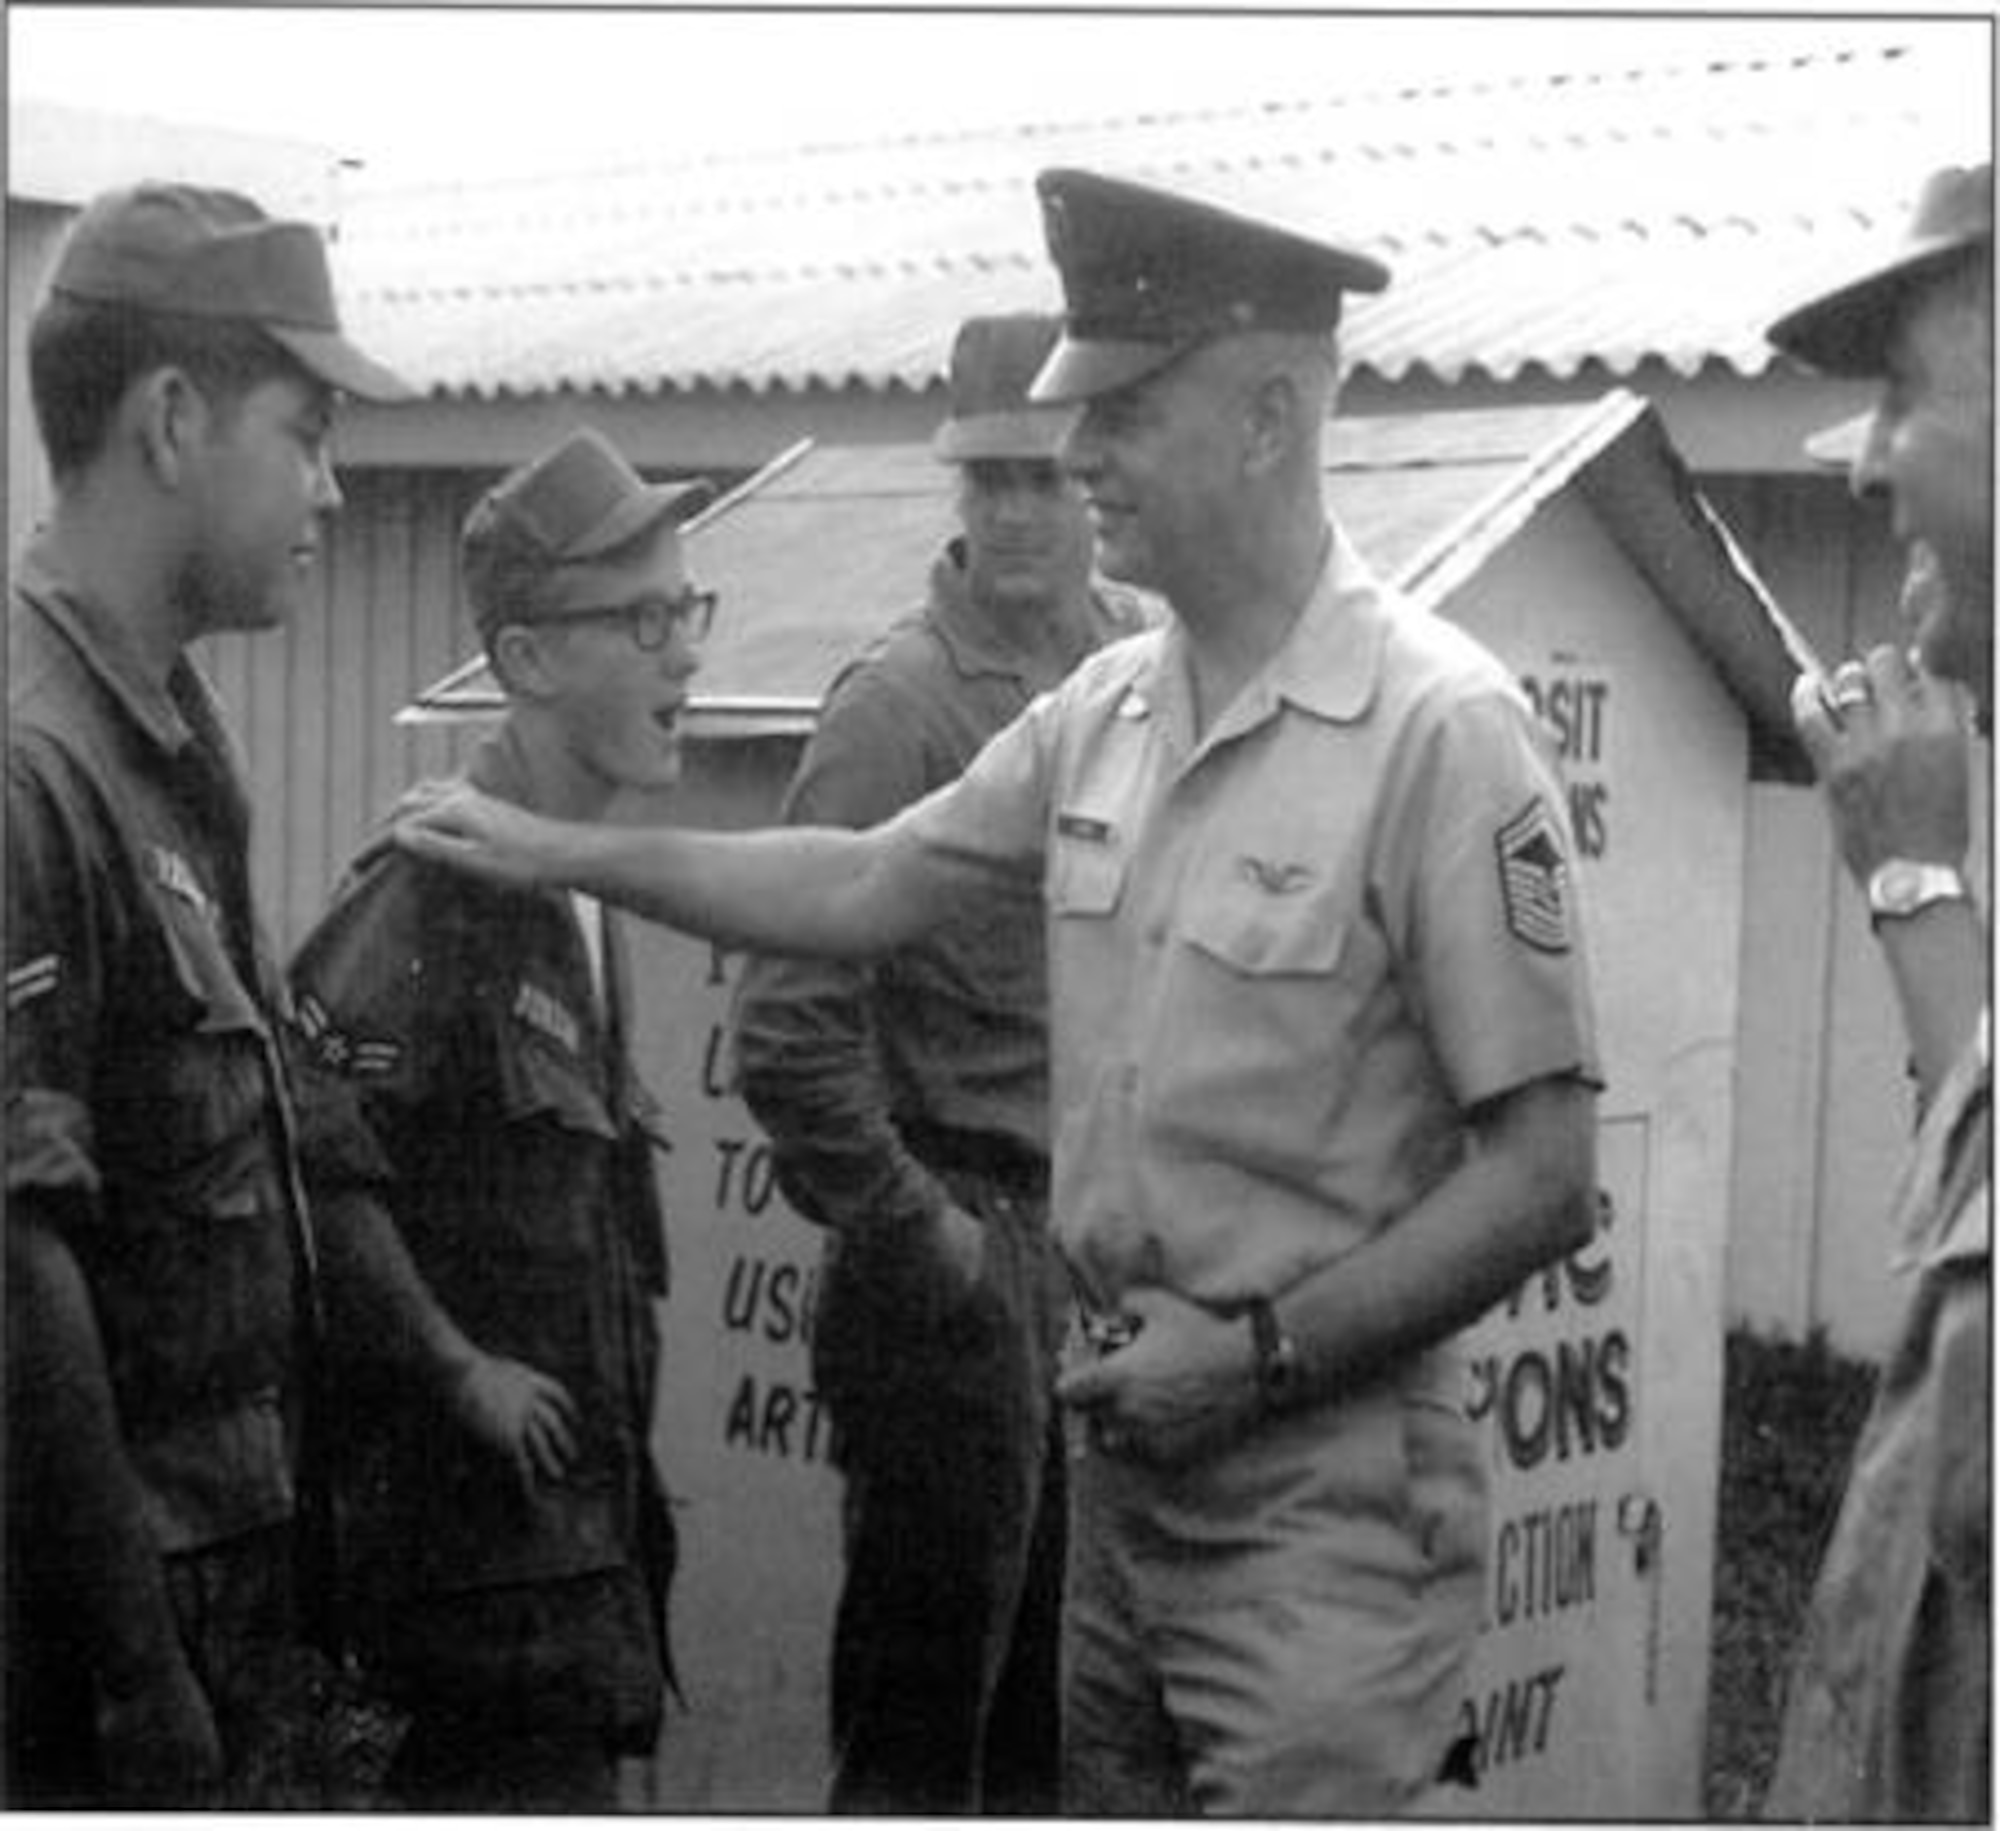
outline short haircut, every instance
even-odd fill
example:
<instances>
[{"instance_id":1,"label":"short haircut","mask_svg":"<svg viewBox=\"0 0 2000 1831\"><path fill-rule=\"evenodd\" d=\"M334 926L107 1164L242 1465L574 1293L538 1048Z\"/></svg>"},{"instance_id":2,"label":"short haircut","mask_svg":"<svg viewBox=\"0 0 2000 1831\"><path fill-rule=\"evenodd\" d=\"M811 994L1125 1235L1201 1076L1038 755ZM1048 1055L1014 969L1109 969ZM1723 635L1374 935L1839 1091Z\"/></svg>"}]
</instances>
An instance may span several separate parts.
<instances>
[{"instance_id":1,"label":"short haircut","mask_svg":"<svg viewBox=\"0 0 2000 1831\"><path fill-rule=\"evenodd\" d=\"M101 454L118 405L134 382L161 368L182 368L220 406L231 407L258 385L279 375L309 373L277 342L253 324L54 296L43 305L31 325L28 347L30 389L37 423L52 474L59 480L74 475Z\"/></svg>"},{"instance_id":2,"label":"short haircut","mask_svg":"<svg viewBox=\"0 0 2000 1831\"><path fill-rule=\"evenodd\" d=\"M506 624L531 617L538 608L540 595L557 564L538 548L528 534L509 519L489 513L483 497L470 514L460 540L461 580L475 624L484 638L489 638Z\"/></svg>"},{"instance_id":3,"label":"short haircut","mask_svg":"<svg viewBox=\"0 0 2000 1831\"><path fill-rule=\"evenodd\" d=\"M655 542L676 532L672 524L657 521L644 526L614 548L590 556L587 562L552 557L538 547L515 520L486 513L484 496L467 518L459 549L461 586L487 660L498 664L497 637L508 625L536 622L562 572L585 565L618 565L650 550Z\"/></svg>"}]
</instances>

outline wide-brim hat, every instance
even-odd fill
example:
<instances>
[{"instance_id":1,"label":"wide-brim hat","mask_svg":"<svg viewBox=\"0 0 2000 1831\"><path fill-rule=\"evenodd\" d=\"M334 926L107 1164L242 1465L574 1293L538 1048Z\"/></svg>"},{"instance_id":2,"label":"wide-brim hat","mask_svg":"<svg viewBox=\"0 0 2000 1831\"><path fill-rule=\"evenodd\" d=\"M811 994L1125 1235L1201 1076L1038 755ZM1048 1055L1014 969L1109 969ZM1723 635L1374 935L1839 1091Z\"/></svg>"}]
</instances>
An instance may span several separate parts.
<instances>
[{"instance_id":1,"label":"wide-brim hat","mask_svg":"<svg viewBox=\"0 0 2000 1831\"><path fill-rule=\"evenodd\" d=\"M1053 315L1024 313L969 318L956 333L948 367L949 410L933 437L933 453L943 461L960 464L984 460L1055 461L1074 415L1062 408L1031 402L1028 389L1058 339L1059 322Z\"/></svg>"},{"instance_id":2,"label":"wide-brim hat","mask_svg":"<svg viewBox=\"0 0 2000 1831\"><path fill-rule=\"evenodd\" d=\"M255 325L326 385L370 401L410 399L411 386L348 340L339 323L323 237L312 224L271 218L247 196L225 190L150 181L99 195L79 216L62 247L49 285L52 295L142 310Z\"/></svg>"},{"instance_id":3,"label":"wide-brim hat","mask_svg":"<svg viewBox=\"0 0 2000 1831\"><path fill-rule=\"evenodd\" d=\"M1080 401L1130 385L1214 337L1262 330L1320 335L1335 329L1346 293L1379 291L1389 284L1389 269L1368 255L1245 217L1213 204L1103 174L1061 169L1043 172L1036 181L1049 253L1060 274L1066 303L1061 338L1031 387L1031 399L1051 403Z\"/></svg>"},{"instance_id":4,"label":"wide-brim hat","mask_svg":"<svg viewBox=\"0 0 2000 1831\"><path fill-rule=\"evenodd\" d=\"M1887 365L1887 345L1902 304L1914 288L1963 259L1983 251L1990 260L1993 230L1992 171L1990 163L1972 168L1948 168L1934 174L1925 184L1904 239L1895 251L1839 285L1792 309L1767 329L1768 341L1826 374L1853 377L1883 375Z\"/></svg>"}]
</instances>

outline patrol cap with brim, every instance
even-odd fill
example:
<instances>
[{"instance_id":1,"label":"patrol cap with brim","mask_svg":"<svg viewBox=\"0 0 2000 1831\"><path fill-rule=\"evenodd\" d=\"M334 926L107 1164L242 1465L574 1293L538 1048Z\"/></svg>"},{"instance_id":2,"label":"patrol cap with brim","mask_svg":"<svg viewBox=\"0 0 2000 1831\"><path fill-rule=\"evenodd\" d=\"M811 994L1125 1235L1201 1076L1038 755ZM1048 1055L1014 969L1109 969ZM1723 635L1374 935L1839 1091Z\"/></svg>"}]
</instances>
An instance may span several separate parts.
<instances>
[{"instance_id":1,"label":"patrol cap with brim","mask_svg":"<svg viewBox=\"0 0 2000 1831\"><path fill-rule=\"evenodd\" d=\"M323 238L310 223L270 218L252 199L235 192L176 183L146 182L100 195L87 206L69 232L50 282L51 293L76 300L255 325L291 354L307 371L332 387L367 400L389 401L412 398L411 386L351 343L340 329Z\"/></svg>"},{"instance_id":2,"label":"patrol cap with brim","mask_svg":"<svg viewBox=\"0 0 2000 1831\"><path fill-rule=\"evenodd\" d=\"M1381 291L1390 281L1389 269L1370 257L1241 216L1211 204L1125 180L1077 170L1044 171L1036 180L1049 253L1060 274L1066 306L1060 342L1031 387L1031 398L1044 403L1082 400L1132 384L1201 342L1222 336L1258 330L1322 335L1335 329L1345 293Z\"/></svg>"},{"instance_id":3,"label":"patrol cap with brim","mask_svg":"<svg viewBox=\"0 0 2000 1831\"><path fill-rule=\"evenodd\" d=\"M646 483L609 441L591 427L568 434L555 448L511 473L479 499L467 517L461 543L467 589L481 621L511 615L520 608L512 599L551 576L616 553L708 493L709 484L702 480L656 485Z\"/></svg>"},{"instance_id":4,"label":"patrol cap with brim","mask_svg":"<svg viewBox=\"0 0 2000 1831\"><path fill-rule=\"evenodd\" d=\"M1903 243L1893 255L1787 313L1765 332L1774 345L1826 374L1854 377L1877 377L1886 371L1888 342L1902 304L1916 286L1969 256L1991 258L1993 227L1991 163L1971 168L1948 168L1934 174L1925 185Z\"/></svg>"},{"instance_id":5,"label":"patrol cap with brim","mask_svg":"<svg viewBox=\"0 0 2000 1831\"><path fill-rule=\"evenodd\" d=\"M1028 388L1058 340L1059 323L1051 314L1023 314L972 317L962 324L954 340L948 368L949 415L933 435L933 451L940 460L960 464L984 460L1055 461L1073 416L1061 407L1031 403Z\"/></svg>"}]
</instances>

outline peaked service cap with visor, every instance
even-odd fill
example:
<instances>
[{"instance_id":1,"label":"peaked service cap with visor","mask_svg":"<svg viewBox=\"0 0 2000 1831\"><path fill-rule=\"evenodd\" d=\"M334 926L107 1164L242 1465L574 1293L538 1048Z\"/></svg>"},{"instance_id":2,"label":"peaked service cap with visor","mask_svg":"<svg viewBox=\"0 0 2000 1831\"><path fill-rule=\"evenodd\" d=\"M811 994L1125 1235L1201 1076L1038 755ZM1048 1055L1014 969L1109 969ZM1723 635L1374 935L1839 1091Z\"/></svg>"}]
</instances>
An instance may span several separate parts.
<instances>
[{"instance_id":1,"label":"peaked service cap with visor","mask_svg":"<svg viewBox=\"0 0 2000 1831\"><path fill-rule=\"evenodd\" d=\"M1826 374L1856 378L1880 376L1886 371L1888 346L1902 304L1919 285L1967 258L1991 259L1993 232L1992 168L1990 163L1972 168L1945 168L1927 180L1903 241L1894 254L1785 314L1768 328L1765 336L1776 346Z\"/></svg>"},{"instance_id":2,"label":"peaked service cap with visor","mask_svg":"<svg viewBox=\"0 0 2000 1831\"><path fill-rule=\"evenodd\" d=\"M1390 281L1389 269L1370 257L1235 214L1220 207L1125 180L1058 168L1040 174L1037 185L1048 249L1060 275L1066 304L1061 341L1035 380L1030 397L1039 402L1079 401L1129 385L1211 338L1255 330L1325 335L1337 325L1345 293L1381 291Z\"/></svg>"},{"instance_id":3,"label":"peaked service cap with visor","mask_svg":"<svg viewBox=\"0 0 2000 1831\"><path fill-rule=\"evenodd\" d=\"M68 233L49 284L54 296L147 311L249 324L264 332L321 382L362 399L392 401L410 398L414 392L402 379L358 349L341 331L323 237L307 222L275 219L240 192L149 181L101 194L86 207Z\"/></svg>"}]
</instances>

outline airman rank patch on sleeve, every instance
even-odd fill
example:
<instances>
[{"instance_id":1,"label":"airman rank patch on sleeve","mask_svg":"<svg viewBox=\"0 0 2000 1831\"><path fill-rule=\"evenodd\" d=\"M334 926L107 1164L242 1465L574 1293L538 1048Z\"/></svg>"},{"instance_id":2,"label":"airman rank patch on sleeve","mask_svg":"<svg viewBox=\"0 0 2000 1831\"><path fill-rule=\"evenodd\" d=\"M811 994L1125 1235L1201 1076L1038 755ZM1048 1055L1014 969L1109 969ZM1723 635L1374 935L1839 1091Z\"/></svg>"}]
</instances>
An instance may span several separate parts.
<instances>
[{"instance_id":1,"label":"airman rank patch on sleeve","mask_svg":"<svg viewBox=\"0 0 2000 1831\"><path fill-rule=\"evenodd\" d=\"M57 955L45 954L10 970L7 975L6 1008L10 1013L18 1011L56 990L60 977L60 964Z\"/></svg>"},{"instance_id":2,"label":"airman rank patch on sleeve","mask_svg":"<svg viewBox=\"0 0 2000 1831\"><path fill-rule=\"evenodd\" d=\"M318 998L310 992L299 992L294 1005L294 1026L310 1059L331 1072L357 1078L391 1074L399 1066L403 1051L395 1039L362 1037L338 1026Z\"/></svg>"},{"instance_id":3,"label":"airman rank patch on sleeve","mask_svg":"<svg viewBox=\"0 0 2000 1831\"><path fill-rule=\"evenodd\" d=\"M1496 833L1495 839L1504 914L1510 932L1528 946L1551 955L1570 951L1569 868L1560 831L1544 800L1538 796Z\"/></svg>"}]
</instances>

